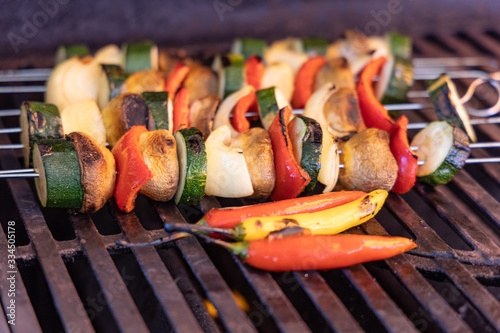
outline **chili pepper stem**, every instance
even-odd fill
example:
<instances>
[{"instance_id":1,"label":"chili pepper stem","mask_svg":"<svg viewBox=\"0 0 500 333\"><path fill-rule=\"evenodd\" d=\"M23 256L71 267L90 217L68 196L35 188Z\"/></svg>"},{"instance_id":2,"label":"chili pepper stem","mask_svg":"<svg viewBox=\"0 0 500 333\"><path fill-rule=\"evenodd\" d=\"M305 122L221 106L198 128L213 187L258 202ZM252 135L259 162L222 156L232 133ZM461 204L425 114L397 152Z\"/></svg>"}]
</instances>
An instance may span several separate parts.
<instances>
[{"instance_id":1,"label":"chili pepper stem","mask_svg":"<svg viewBox=\"0 0 500 333\"><path fill-rule=\"evenodd\" d=\"M147 242L138 242L134 243L124 240L116 240L115 243L116 245L121 246L132 248L133 247L141 247L156 246L165 243L170 242L190 236L192 234L183 232L179 232L172 235L166 237L162 237L153 241Z\"/></svg>"},{"instance_id":2,"label":"chili pepper stem","mask_svg":"<svg viewBox=\"0 0 500 333\"><path fill-rule=\"evenodd\" d=\"M201 238L208 243L215 244L224 248L228 250L235 255L245 260L247 258L248 254L249 242L245 241L231 243L217 239L212 238L204 234L198 233L196 231L195 235Z\"/></svg>"},{"instance_id":3,"label":"chili pepper stem","mask_svg":"<svg viewBox=\"0 0 500 333\"><path fill-rule=\"evenodd\" d=\"M168 223L163 226L167 232L178 231L183 231L191 233L194 231L192 230L202 233L215 233L229 237L233 238L236 236L233 230L231 229L212 227L204 225L201 223L194 224L176 223Z\"/></svg>"}]
</instances>

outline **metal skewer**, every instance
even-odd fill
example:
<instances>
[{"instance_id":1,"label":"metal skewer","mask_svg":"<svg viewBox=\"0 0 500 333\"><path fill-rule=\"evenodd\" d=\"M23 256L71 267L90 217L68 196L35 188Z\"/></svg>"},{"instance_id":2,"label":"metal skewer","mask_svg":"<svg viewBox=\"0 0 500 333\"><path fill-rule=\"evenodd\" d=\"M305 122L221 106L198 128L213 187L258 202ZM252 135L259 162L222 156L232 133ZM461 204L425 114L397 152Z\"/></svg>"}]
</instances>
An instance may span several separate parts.
<instances>
[{"instance_id":1,"label":"metal skewer","mask_svg":"<svg viewBox=\"0 0 500 333\"><path fill-rule=\"evenodd\" d=\"M16 170L8 170L0 171L0 178L36 178L40 176L34 169L18 169ZM465 161L466 164L489 163L500 163L500 157L488 157L486 158L470 158ZM422 165L425 164L425 161L418 161L418 165ZM339 168L345 168L344 164L339 164Z\"/></svg>"},{"instance_id":2,"label":"metal skewer","mask_svg":"<svg viewBox=\"0 0 500 333\"><path fill-rule=\"evenodd\" d=\"M416 57L412 59L414 67L415 73L425 72L427 70L431 70L435 72L442 72L451 67L483 67L498 68L498 63L495 58L485 57L442 57L420 58ZM35 69L0 70L0 82L41 82L46 81L54 68L37 68Z\"/></svg>"}]
</instances>

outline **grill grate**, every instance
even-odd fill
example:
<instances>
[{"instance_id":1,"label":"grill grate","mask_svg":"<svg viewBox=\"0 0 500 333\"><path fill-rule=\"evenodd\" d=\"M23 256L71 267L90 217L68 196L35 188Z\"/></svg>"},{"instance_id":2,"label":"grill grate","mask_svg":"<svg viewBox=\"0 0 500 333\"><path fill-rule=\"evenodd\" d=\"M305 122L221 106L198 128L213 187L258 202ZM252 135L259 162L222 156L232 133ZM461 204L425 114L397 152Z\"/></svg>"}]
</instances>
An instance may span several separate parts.
<instances>
[{"instance_id":1,"label":"grill grate","mask_svg":"<svg viewBox=\"0 0 500 333\"><path fill-rule=\"evenodd\" d=\"M71 216L40 210L29 179L1 179L0 187L6 198L0 204L1 210L0 253L7 253L6 225L8 220L15 220L18 243L16 257L18 273L16 283L16 326L8 326L6 316L0 316L0 331L31 332L65 330L75 332L110 331L136 332L169 330L186 332L209 331L251 332L256 331L323 331L356 332L366 330L397 332L435 331L464 332L482 330L486 332L500 331L500 164L465 166L450 184L432 189L419 184L408 194L401 196L391 193L380 215L355 230L372 234L409 236L417 240L418 248L412 252L381 262L366 264L328 272L293 272L274 274L253 269L228 253L209 245L202 245L192 236L156 247L126 249L115 246L115 240L125 239L131 242L144 242L167 236L161 227L164 222L195 221L202 213L197 209L180 209L172 203L158 203L140 199L135 213L123 214L112 201L99 214ZM500 57L500 42L489 33L475 32L456 35L438 35L414 40L417 57ZM0 170L21 169L20 156L15 151L0 150ZM1 302L6 314L9 303L6 259L2 259L0 273ZM482 141L500 141L499 125L477 125L476 129ZM435 120L432 110L426 108L419 112L408 111L411 122ZM479 89L477 103L493 104L495 98L488 91ZM473 149L473 157L499 156L498 149ZM249 306L248 312L241 310L233 296L233 289L242 294ZM218 318L212 318L202 303L207 298L218 311ZM204 211L222 204L207 197L200 208ZM476 69L490 71L493 61L486 61ZM424 97L416 95L410 102L429 104ZM9 135L0 135L0 144L12 144ZM469 81L461 78L456 81L462 89ZM41 294L50 299L38 305ZM103 314L111 314L111 319L102 320ZM47 285L36 279L41 274ZM71 231L57 233L58 228ZM417 84L414 90L424 89Z\"/></svg>"}]
</instances>

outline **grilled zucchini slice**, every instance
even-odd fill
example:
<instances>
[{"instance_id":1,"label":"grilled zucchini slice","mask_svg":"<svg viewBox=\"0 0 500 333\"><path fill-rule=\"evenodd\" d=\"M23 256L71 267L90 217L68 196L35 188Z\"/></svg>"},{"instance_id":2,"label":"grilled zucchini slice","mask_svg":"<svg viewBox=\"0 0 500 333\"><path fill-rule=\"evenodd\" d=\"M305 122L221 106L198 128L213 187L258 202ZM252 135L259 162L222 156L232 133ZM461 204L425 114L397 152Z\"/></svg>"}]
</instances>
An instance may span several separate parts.
<instances>
[{"instance_id":1,"label":"grilled zucchini slice","mask_svg":"<svg viewBox=\"0 0 500 333\"><path fill-rule=\"evenodd\" d=\"M323 134L322 128L318 122L311 118L301 116L297 116L292 120L288 126L294 154L297 161L300 161L300 165L310 176L311 180L303 191L302 195L310 194L314 189L316 185L318 176L321 166L321 158Z\"/></svg>"},{"instance_id":2,"label":"grilled zucchini slice","mask_svg":"<svg viewBox=\"0 0 500 333\"><path fill-rule=\"evenodd\" d=\"M82 206L83 198L83 190L81 184L81 176L79 159L73 143L65 139L57 139L53 140L44 140L39 142L35 142L33 148L33 165L35 170L40 176L34 180L39 199L43 207L58 208L66 208L75 210L79 210Z\"/></svg>"},{"instance_id":3,"label":"grilled zucchini slice","mask_svg":"<svg viewBox=\"0 0 500 333\"><path fill-rule=\"evenodd\" d=\"M175 134L175 138L177 146L177 155L179 163L179 180L176 193L174 199L176 204L180 204L195 205L199 203L205 192L205 188L207 175L207 157L204 138L201 131L193 127L179 130Z\"/></svg>"},{"instance_id":4,"label":"grilled zucchini slice","mask_svg":"<svg viewBox=\"0 0 500 333\"><path fill-rule=\"evenodd\" d=\"M21 105L20 125L22 130L20 137L20 141L23 145L23 154L26 168L32 166L32 153L33 143L38 140L47 139L59 139L64 137L64 135L60 113L56 105L46 103L25 101Z\"/></svg>"},{"instance_id":5,"label":"grilled zucchini slice","mask_svg":"<svg viewBox=\"0 0 500 333\"><path fill-rule=\"evenodd\" d=\"M422 161L426 163L417 167L417 176L421 180L432 186L448 183L453 177L464 165L470 153L469 142L466 134L454 124L442 121L440 122L432 122L415 136L410 145L418 147L417 153L419 162Z\"/></svg>"}]
</instances>

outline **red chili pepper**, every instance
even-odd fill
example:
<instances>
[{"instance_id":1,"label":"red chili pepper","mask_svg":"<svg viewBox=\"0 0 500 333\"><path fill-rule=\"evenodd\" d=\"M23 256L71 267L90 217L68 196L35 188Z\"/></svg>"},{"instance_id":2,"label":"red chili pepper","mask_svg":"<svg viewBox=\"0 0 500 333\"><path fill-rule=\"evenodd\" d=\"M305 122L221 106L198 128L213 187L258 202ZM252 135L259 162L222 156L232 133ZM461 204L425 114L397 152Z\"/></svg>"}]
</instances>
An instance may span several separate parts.
<instances>
[{"instance_id":1,"label":"red chili pepper","mask_svg":"<svg viewBox=\"0 0 500 333\"><path fill-rule=\"evenodd\" d=\"M373 127L384 130L390 133L394 122L385 108L376 98L373 87L373 77L379 73L386 60L383 56L367 64L361 73L356 87L357 91L360 110L364 123L368 129L369 128Z\"/></svg>"},{"instance_id":2,"label":"red chili pepper","mask_svg":"<svg viewBox=\"0 0 500 333\"><path fill-rule=\"evenodd\" d=\"M407 132L408 118L403 115L395 123L391 132L390 143L390 149L397 162L399 168L396 181L391 191L401 194L408 192L413 186L416 180L416 173L418 165L418 157L411 149L408 141Z\"/></svg>"},{"instance_id":3,"label":"red chili pepper","mask_svg":"<svg viewBox=\"0 0 500 333\"><path fill-rule=\"evenodd\" d=\"M256 56L257 55L253 55L248 58L244 65L245 72L246 78L246 83L252 86L257 90L260 90L260 85L264 72L265 67L260 57Z\"/></svg>"},{"instance_id":4,"label":"red chili pepper","mask_svg":"<svg viewBox=\"0 0 500 333\"><path fill-rule=\"evenodd\" d=\"M292 104L293 108L303 108L311 96L313 92L314 85L316 76L319 71L326 63L326 59L322 56L317 56L310 59L303 64L299 70L295 78L295 85L292 100Z\"/></svg>"},{"instance_id":5,"label":"red chili pepper","mask_svg":"<svg viewBox=\"0 0 500 333\"><path fill-rule=\"evenodd\" d=\"M188 90L182 87L175 96L173 107L173 128L174 132L181 129L189 128L189 106L190 94Z\"/></svg>"},{"instance_id":6,"label":"red chili pepper","mask_svg":"<svg viewBox=\"0 0 500 333\"><path fill-rule=\"evenodd\" d=\"M135 206L135 200L141 187L154 176L146 164L139 146L139 138L143 133L148 132L145 126L134 126L121 137L112 150L116 162L117 174L117 179L114 193L115 199L119 209L127 213L133 210Z\"/></svg>"},{"instance_id":7,"label":"red chili pepper","mask_svg":"<svg viewBox=\"0 0 500 333\"><path fill-rule=\"evenodd\" d=\"M175 67L171 73L167 78L165 82L165 86L164 91L168 91L170 98L173 98L177 91L180 86L188 74L190 70L189 66L184 65L181 61Z\"/></svg>"},{"instance_id":8,"label":"red chili pepper","mask_svg":"<svg viewBox=\"0 0 500 333\"><path fill-rule=\"evenodd\" d=\"M233 112L233 116L231 119L232 126L239 132L244 132L250 128L250 123L246 117L246 112L258 112L258 108L257 99L255 91L252 91L246 95L239 100L234 108Z\"/></svg>"},{"instance_id":9,"label":"red chili pepper","mask_svg":"<svg viewBox=\"0 0 500 333\"><path fill-rule=\"evenodd\" d=\"M297 197L304 189L306 185L310 182L310 176L301 166L294 156L290 137L288 133L288 126L292 113L291 109L286 105L276 115L268 131L271 141L274 159L276 179L274 189L269 198L274 201L293 198Z\"/></svg>"},{"instance_id":10,"label":"red chili pepper","mask_svg":"<svg viewBox=\"0 0 500 333\"><path fill-rule=\"evenodd\" d=\"M279 216L302 213L310 213L343 205L358 199L368 194L360 191L338 191L310 196L253 205L218 209L212 209L197 223L206 224L213 227L230 228L234 227L243 221L252 217Z\"/></svg>"},{"instance_id":11,"label":"red chili pepper","mask_svg":"<svg viewBox=\"0 0 500 333\"><path fill-rule=\"evenodd\" d=\"M344 234L340 235L303 235L278 238L272 238L234 243L229 243L218 241L214 242L225 247L242 258L250 265L263 270L277 271L326 270L346 267L357 264L366 262L387 259L417 247L411 239L400 237L377 236L352 234Z\"/></svg>"}]
</instances>

